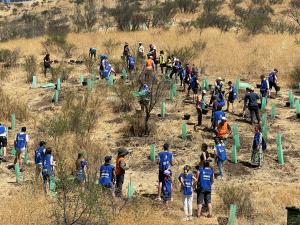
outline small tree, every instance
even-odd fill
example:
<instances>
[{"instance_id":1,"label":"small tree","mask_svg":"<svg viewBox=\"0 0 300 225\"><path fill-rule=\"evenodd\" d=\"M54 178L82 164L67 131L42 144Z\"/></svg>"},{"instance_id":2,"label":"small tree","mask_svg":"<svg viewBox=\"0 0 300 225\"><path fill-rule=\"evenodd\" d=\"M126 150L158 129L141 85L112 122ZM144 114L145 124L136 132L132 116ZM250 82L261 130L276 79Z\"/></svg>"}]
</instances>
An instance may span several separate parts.
<instances>
[{"instance_id":1,"label":"small tree","mask_svg":"<svg viewBox=\"0 0 300 225\"><path fill-rule=\"evenodd\" d=\"M147 84L149 88L149 93L146 97L141 99L140 103L142 107L144 110L145 121L144 128L144 134L149 136L150 132L149 125L149 121L151 117L151 113L153 110L166 96L170 87L169 83L167 81L158 79L156 75L149 71L145 72L147 73L143 73L138 77L138 82L140 85Z\"/></svg>"},{"instance_id":2,"label":"small tree","mask_svg":"<svg viewBox=\"0 0 300 225\"><path fill-rule=\"evenodd\" d=\"M90 31L92 30L97 21L97 13L95 0L85 0L84 11L85 25L87 30Z\"/></svg>"},{"instance_id":3,"label":"small tree","mask_svg":"<svg viewBox=\"0 0 300 225\"><path fill-rule=\"evenodd\" d=\"M27 76L27 81L28 83L32 81L32 78L35 73L36 73L38 66L36 57L33 55L29 55L25 57L25 61L24 68L26 72Z\"/></svg>"}]
</instances>

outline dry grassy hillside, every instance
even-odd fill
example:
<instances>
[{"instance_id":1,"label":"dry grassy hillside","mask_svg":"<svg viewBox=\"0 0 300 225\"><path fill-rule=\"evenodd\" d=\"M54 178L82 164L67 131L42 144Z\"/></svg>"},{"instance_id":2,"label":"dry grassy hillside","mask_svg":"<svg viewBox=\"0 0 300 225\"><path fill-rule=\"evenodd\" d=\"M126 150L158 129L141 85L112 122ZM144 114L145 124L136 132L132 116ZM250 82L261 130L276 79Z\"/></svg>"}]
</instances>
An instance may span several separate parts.
<instances>
[{"instance_id":1,"label":"dry grassy hillside","mask_svg":"<svg viewBox=\"0 0 300 225\"><path fill-rule=\"evenodd\" d=\"M268 73L274 67L278 68L281 90L279 98L269 100L276 104L278 115L275 120L267 119L270 130L269 144L263 168L256 171L246 165L250 158L250 151L254 128L234 114L227 114L229 122L238 124L241 138L241 146L238 165L228 161L225 165L226 180L216 180L213 193L214 218L210 219L206 218L196 219L188 224L222 224L228 214L228 202L224 202L224 190L237 201L237 205L243 210L238 218L237 225L279 225L286 224L286 206L300 206L300 168L299 139L300 132L298 125L300 121L296 119L295 109L285 108L288 90L293 84L288 75L299 62L299 45L294 41L296 37L285 34L279 35L263 34L252 37L241 33L237 35L232 32L223 33L214 29L208 29L201 32L194 30L183 32L174 29L166 30L156 30L133 32L98 32L75 34L69 34L67 40L78 48L73 54L72 60L83 54L87 54L90 47L96 47L99 54L107 51L104 43L110 39L120 42L112 51L111 58L117 61L121 56L123 44L126 40L134 51L139 41L143 41L145 48L151 43L156 45L158 50L171 50L192 46L193 42L199 41L206 42L206 48L198 52L189 62L206 69L200 80L206 75L211 83L220 75L225 81L234 80L238 77L254 86L259 82L259 75ZM174 104L167 98L167 115L165 119L159 118L160 108L156 108L152 114L152 120L156 127L156 132L147 137L130 137L128 130L128 118L139 106L136 99L133 111L128 113L116 113L114 107L119 100L102 80L91 93L102 101L99 107L100 116L94 128L90 133L91 139L96 145L94 153L98 151L102 158L107 152L114 154L117 147L124 146L132 150L129 161L130 168L126 175L125 185L131 176L137 196L144 198L134 200L114 218L110 220L111 224L186 224L180 221L183 215L179 185L176 179L185 164L196 165L200 154L200 147L203 142L212 143L212 134L203 129L194 130L193 125L196 121L196 111L194 105L183 101L186 97L181 87L177 86L177 94ZM21 66L11 69L11 74L7 80L0 82L5 94L27 105L30 112L29 118L22 122L17 120L17 130L23 125L28 126L28 132L32 139L30 143L30 159L33 160L33 150L40 139L45 138L55 151L65 151L69 159L65 162L67 167L71 169L77 150L72 138L63 141L66 146L65 150L49 136L41 136L37 129L46 116L52 116L64 110L63 105L67 98L67 91L83 93L85 88L79 84L79 74L88 74L84 65L73 65L73 70L68 80L62 84L61 99L58 104L51 103L53 90L39 88L31 89L30 84L26 83L26 74ZM0 167L1 209L0 216L3 224L50 224L53 218L48 217L51 213L53 198L43 196L40 191L32 192L31 179L34 167L30 165L24 174L26 182L20 186L15 184L14 173L6 168L12 161L12 156L9 163L2 163ZM174 169L174 200L171 204L171 210L167 210L161 203L153 201L157 188L157 165L149 160L149 145L155 142L158 151L167 140L170 144L177 163ZM44 57L41 43L45 38L21 39L0 43L0 48L12 49L20 48L22 58L18 61L23 64L25 55L34 54L40 63ZM275 139L276 133L282 133L285 162L285 166L279 166L277 162ZM182 118L186 112L192 115L188 127L189 140L184 141L180 137ZM44 78L42 71L38 70L38 85L49 81L50 77ZM62 54L54 52L51 59L66 60ZM210 118L208 114L204 119L204 126L210 126ZM237 105L237 113L242 110L242 102ZM229 157L232 140L227 148ZM268 104L267 112L269 117L271 104ZM1 118L1 122L9 124L8 120ZM13 140L10 135L9 145L11 148ZM295 90L295 97L299 98L299 91Z\"/></svg>"}]
</instances>

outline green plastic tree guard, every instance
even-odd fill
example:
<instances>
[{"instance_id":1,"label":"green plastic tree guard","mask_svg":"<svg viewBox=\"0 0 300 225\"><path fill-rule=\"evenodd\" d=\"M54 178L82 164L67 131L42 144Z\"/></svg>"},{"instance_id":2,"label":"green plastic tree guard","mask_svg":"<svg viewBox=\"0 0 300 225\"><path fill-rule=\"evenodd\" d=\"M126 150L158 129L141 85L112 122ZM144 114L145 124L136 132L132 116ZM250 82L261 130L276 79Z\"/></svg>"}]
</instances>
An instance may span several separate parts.
<instances>
[{"instance_id":1,"label":"green plastic tree guard","mask_svg":"<svg viewBox=\"0 0 300 225\"><path fill-rule=\"evenodd\" d=\"M274 119L276 118L276 107L274 103L272 103L271 114L271 118Z\"/></svg>"},{"instance_id":2,"label":"green plastic tree guard","mask_svg":"<svg viewBox=\"0 0 300 225\"><path fill-rule=\"evenodd\" d=\"M284 160L282 146L281 144L279 145L277 145L277 151L278 161L279 165L284 165Z\"/></svg>"},{"instance_id":3,"label":"green plastic tree guard","mask_svg":"<svg viewBox=\"0 0 300 225\"><path fill-rule=\"evenodd\" d=\"M277 133L279 134L276 135L276 144L277 146L282 145L282 134Z\"/></svg>"},{"instance_id":4,"label":"green plastic tree guard","mask_svg":"<svg viewBox=\"0 0 300 225\"><path fill-rule=\"evenodd\" d=\"M123 69L121 75L121 79L127 79L127 75L128 77L126 69Z\"/></svg>"},{"instance_id":5,"label":"green plastic tree guard","mask_svg":"<svg viewBox=\"0 0 300 225\"><path fill-rule=\"evenodd\" d=\"M109 86L113 86L114 81L112 76L109 76L109 80L108 78L107 83Z\"/></svg>"},{"instance_id":6,"label":"green plastic tree guard","mask_svg":"<svg viewBox=\"0 0 300 225\"><path fill-rule=\"evenodd\" d=\"M293 94L292 93L290 100L290 107L292 110L295 106L295 99Z\"/></svg>"},{"instance_id":7,"label":"green plastic tree guard","mask_svg":"<svg viewBox=\"0 0 300 225\"><path fill-rule=\"evenodd\" d=\"M292 95L293 95L292 90L289 90L288 93L289 103L291 101Z\"/></svg>"},{"instance_id":8,"label":"green plastic tree guard","mask_svg":"<svg viewBox=\"0 0 300 225\"><path fill-rule=\"evenodd\" d=\"M234 144L236 147L237 151L239 151L241 146L240 145L240 138L239 134L235 134L237 135L234 135Z\"/></svg>"},{"instance_id":9,"label":"green plastic tree guard","mask_svg":"<svg viewBox=\"0 0 300 225\"><path fill-rule=\"evenodd\" d=\"M155 161L155 144L151 144L150 147L150 159L151 161Z\"/></svg>"},{"instance_id":10,"label":"green plastic tree guard","mask_svg":"<svg viewBox=\"0 0 300 225\"><path fill-rule=\"evenodd\" d=\"M298 84L298 88L300 91L300 81Z\"/></svg>"},{"instance_id":11,"label":"green plastic tree guard","mask_svg":"<svg viewBox=\"0 0 300 225\"><path fill-rule=\"evenodd\" d=\"M96 74L95 70L92 74L92 80L95 81L96 81L97 77L96 78Z\"/></svg>"},{"instance_id":12,"label":"green plastic tree guard","mask_svg":"<svg viewBox=\"0 0 300 225\"><path fill-rule=\"evenodd\" d=\"M300 114L300 103L298 98L295 103L296 109L296 114Z\"/></svg>"},{"instance_id":13,"label":"green plastic tree guard","mask_svg":"<svg viewBox=\"0 0 300 225\"><path fill-rule=\"evenodd\" d=\"M176 91L177 88L175 83L173 83L171 89L172 87L172 92L173 96L176 96L176 93L177 89Z\"/></svg>"},{"instance_id":14,"label":"green plastic tree guard","mask_svg":"<svg viewBox=\"0 0 300 225\"><path fill-rule=\"evenodd\" d=\"M14 146L11 151L11 155L16 156L16 150Z\"/></svg>"},{"instance_id":15,"label":"green plastic tree guard","mask_svg":"<svg viewBox=\"0 0 300 225\"><path fill-rule=\"evenodd\" d=\"M239 91L240 87L240 80L238 77L236 80L235 86L237 93Z\"/></svg>"},{"instance_id":16,"label":"green plastic tree guard","mask_svg":"<svg viewBox=\"0 0 300 225\"><path fill-rule=\"evenodd\" d=\"M49 188L51 192L55 192L56 190L56 183L55 178L56 177L52 176L50 178Z\"/></svg>"},{"instance_id":17,"label":"green plastic tree guard","mask_svg":"<svg viewBox=\"0 0 300 225\"><path fill-rule=\"evenodd\" d=\"M187 138L187 127L186 123L183 123L181 127L181 136L183 140L186 140Z\"/></svg>"},{"instance_id":18,"label":"green plastic tree guard","mask_svg":"<svg viewBox=\"0 0 300 225\"><path fill-rule=\"evenodd\" d=\"M228 219L228 225L235 225L236 221L237 206L235 204L231 204L230 207L230 211Z\"/></svg>"},{"instance_id":19,"label":"green plastic tree guard","mask_svg":"<svg viewBox=\"0 0 300 225\"><path fill-rule=\"evenodd\" d=\"M267 143L268 141L268 130L267 126L263 126L262 128L263 138L264 138Z\"/></svg>"},{"instance_id":20,"label":"green plastic tree guard","mask_svg":"<svg viewBox=\"0 0 300 225\"><path fill-rule=\"evenodd\" d=\"M262 100L261 109L264 110L266 109L267 101L266 97L263 97Z\"/></svg>"},{"instance_id":21,"label":"green plastic tree guard","mask_svg":"<svg viewBox=\"0 0 300 225\"><path fill-rule=\"evenodd\" d=\"M204 82L205 80L205 90L209 90L209 84L208 77L205 77Z\"/></svg>"},{"instance_id":22,"label":"green plastic tree guard","mask_svg":"<svg viewBox=\"0 0 300 225\"><path fill-rule=\"evenodd\" d=\"M19 163L16 163L15 166L16 181L16 183L20 183L21 181L21 175Z\"/></svg>"},{"instance_id":23,"label":"green plastic tree guard","mask_svg":"<svg viewBox=\"0 0 300 225\"><path fill-rule=\"evenodd\" d=\"M34 75L32 78L32 87L33 89L37 88L37 77Z\"/></svg>"},{"instance_id":24,"label":"green plastic tree guard","mask_svg":"<svg viewBox=\"0 0 300 225\"><path fill-rule=\"evenodd\" d=\"M131 178L130 181L128 184L128 194L127 194L129 199L131 199L132 198L134 193L134 189L133 185L131 181Z\"/></svg>"},{"instance_id":25,"label":"green plastic tree guard","mask_svg":"<svg viewBox=\"0 0 300 225\"><path fill-rule=\"evenodd\" d=\"M173 103L174 102L174 98L172 88L170 91L170 101Z\"/></svg>"},{"instance_id":26,"label":"green plastic tree guard","mask_svg":"<svg viewBox=\"0 0 300 225\"><path fill-rule=\"evenodd\" d=\"M235 164L237 164L238 160L237 159L237 150L235 145L233 145L232 148L232 162Z\"/></svg>"},{"instance_id":27,"label":"green plastic tree guard","mask_svg":"<svg viewBox=\"0 0 300 225\"><path fill-rule=\"evenodd\" d=\"M249 83L241 82L239 84L239 89L242 89L251 88L251 85Z\"/></svg>"},{"instance_id":28,"label":"green plastic tree guard","mask_svg":"<svg viewBox=\"0 0 300 225\"><path fill-rule=\"evenodd\" d=\"M3 147L1 147L0 150L0 156L2 157L4 153Z\"/></svg>"},{"instance_id":29,"label":"green plastic tree guard","mask_svg":"<svg viewBox=\"0 0 300 225\"><path fill-rule=\"evenodd\" d=\"M80 80L81 85L84 81L84 75L82 74L80 74L80 79L79 77Z\"/></svg>"},{"instance_id":30,"label":"green plastic tree guard","mask_svg":"<svg viewBox=\"0 0 300 225\"><path fill-rule=\"evenodd\" d=\"M54 98L54 102L57 103L58 103L59 97L59 91L57 90L55 90Z\"/></svg>"},{"instance_id":31,"label":"green plastic tree guard","mask_svg":"<svg viewBox=\"0 0 300 225\"><path fill-rule=\"evenodd\" d=\"M59 78L57 78L57 90L60 90L61 88L61 79Z\"/></svg>"},{"instance_id":32,"label":"green plastic tree guard","mask_svg":"<svg viewBox=\"0 0 300 225\"><path fill-rule=\"evenodd\" d=\"M265 112L262 116L261 122L262 120L262 126L267 126L267 115Z\"/></svg>"},{"instance_id":33,"label":"green plastic tree guard","mask_svg":"<svg viewBox=\"0 0 300 225\"><path fill-rule=\"evenodd\" d=\"M11 126L12 130L15 130L16 126L16 117L14 112L11 116Z\"/></svg>"},{"instance_id":34,"label":"green plastic tree guard","mask_svg":"<svg viewBox=\"0 0 300 225\"><path fill-rule=\"evenodd\" d=\"M93 86L92 84L92 80L90 79L88 79L87 82L88 90L91 91Z\"/></svg>"},{"instance_id":35,"label":"green plastic tree guard","mask_svg":"<svg viewBox=\"0 0 300 225\"><path fill-rule=\"evenodd\" d=\"M232 125L232 127L233 135L237 135L238 133L238 125L236 123Z\"/></svg>"},{"instance_id":36,"label":"green plastic tree guard","mask_svg":"<svg viewBox=\"0 0 300 225\"><path fill-rule=\"evenodd\" d=\"M166 110L166 105L164 101L161 103L161 117L164 118L165 118Z\"/></svg>"}]
</instances>

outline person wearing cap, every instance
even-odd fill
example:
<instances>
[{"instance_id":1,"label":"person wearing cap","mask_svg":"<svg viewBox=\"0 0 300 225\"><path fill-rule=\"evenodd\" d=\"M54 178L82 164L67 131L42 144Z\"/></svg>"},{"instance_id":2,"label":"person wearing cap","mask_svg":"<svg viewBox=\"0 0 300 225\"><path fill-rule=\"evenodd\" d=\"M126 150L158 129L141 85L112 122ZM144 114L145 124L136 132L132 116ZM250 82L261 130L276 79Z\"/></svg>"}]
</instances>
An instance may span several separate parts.
<instances>
[{"instance_id":1,"label":"person wearing cap","mask_svg":"<svg viewBox=\"0 0 300 225\"><path fill-rule=\"evenodd\" d=\"M219 178L222 179L223 179L224 174L223 165L224 161L228 160L227 159L226 151L225 146L222 140L221 140L217 138L215 140L215 146L214 150L217 164L219 172Z\"/></svg>"},{"instance_id":2,"label":"person wearing cap","mask_svg":"<svg viewBox=\"0 0 300 225\"><path fill-rule=\"evenodd\" d=\"M181 189L183 202L183 206L185 214L185 218L182 220L187 221L191 221L192 219L192 213L193 193L193 189L194 183L196 180L196 178L194 177L192 172L190 172L191 168L189 165L185 165L183 168L183 173L180 174L178 178L181 185Z\"/></svg>"},{"instance_id":3,"label":"person wearing cap","mask_svg":"<svg viewBox=\"0 0 300 225\"><path fill-rule=\"evenodd\" d=\"M121 197L122 195L122 187L124 182L125 172L128 169L127 164L125 158L128 154L129 152L124 148L119 148L118 151L118 155L116 159L116 167L115 171L116 177L116 196Z\"/></svg>"},{"instance_id":4,"label":"person wearing cap","mask_svg":"<svg viewBox=\"0 0 300 225\"><path fill-rule=\"evenodd\" d=\"M188 64L186 64L185 69L185 74L183 82L183 87L185 92L186 90L186 85L188 85L191 77L192 71L192 69L190 65Z\"/></svg>"},{"instance_id":5,"label":"person wearing cap","mask_svg":"<svg viewBox=\"0 0 300 225\"><path fill-rule=\"evenodd\" d=\"M170 56L167 57L166 68L166 72L165 70L166 74L168 74L169 71L172 71L172 57Z\"/></svg>"},{"instance_id":6,"label":"person wearing cap","mask_svg":"<svg viewBox=\"0 0 300 225\"><path fill-rule=\"evenodd\" d=\"M201 98L200 100L200 95L197 96L196 104L196 108L198 116L197 118L198 120L197 126L201 126L202 124L202 118L203 110L207 110L206 109L207 106L205 101L206 99L206 92L204 89L201 93Z\"/></svg>"},{"instance_id":7,"label":"person wearing cap","mask_svg":"<svg viewBox=\"0 0 300 225\"><path fill-rule=\"evenodd\" d=\"M168 169L163 172L164 177L163 175L162 188L162 193L164 205L165 203L168 209L169 206L169 203L172 199L172 173L170 169Z\"/></svg>"},{"instance_id":8,"label":"person wearing cap","mask_svg":"<svg viewBox=\"0 0 300 225\"><path fill-rule=\"evenodd\" d=\"M204 167L200 167L198 171L197 172L197 207L198 205L197 216L201 218L202 212L202 208L204 204L207 204L209 213L207 217L210 218L212 217L212 210L211 195L212 187L214 179L214 172L212 168L211 169L209 160L204 162Z\"/></svg>"},{"instance_id":9,"label":"person wearing cap","mask_svg":"<svg viewBox=\"0 0 300 225\"><path fill-rule=\"evenodd\" d=\"M270 93L271 95L271 91L274 86L276 92L276 96L277 96L279 89L277 77L278 70L275 68L268 76L269 87Z\"/></svg>"},{"instance_id":10,"label":"person wearing cap","mask_svg":"<svg viewBox=\"0 0 300 225\"><path fill-rule=\"evenodd\" d=\"M6 151L7 143L7 127L0 123L0 150L2 147L3 152L2 153L2 161L6 161L6 157L7 153Z\"/></svg>"},{"instance_id":11,"label":"person wearing cap","mask_svg":"<svg viewBox=\"0 0 300 225\"><path fill-rule=\"evenodd\" d=\"M157 163L159 164L159 168L158 181L159 181L158 186L158 195L157 200L161 200L161 197L162 183L164 179L164 171L169 169L174 165L173 162L173 155L169 150L169 145L170 144L166 143L162 146L164 150L158 154L158 159Z\"/></svg>"},{"instance_id":12,"label":"person wearing cap","mask_svg":"<svg viewBox=\"0 0 300 225\"><path fill-rule=\"evenodd\" d=\"M78 155L77 159L75 163L76 169L76 175L75 180L79 183L84 184L86 182L87 172L88 161L84 159L85 153L83 152L79 152Z\"/></svg>"},{"instance_id":13,"label":"person wearing cap","mask_svg":"<svg viewBox=\"0 0 300 225\"><path fill-rule=\"evenodd\" d=\"M123 50L123 58L126 63L127 67L128 65L128 56L130 55L130 51L129 46L127 42L125 42Z\"/></svg>"},{"instance_id":14,"label":"person wearing cap","mask_svg":"<svg viewBox=\"0 0 300 225\"><path fill-rule=\"evenodd\" d=\"M18 161L22 172L23 169L23 167L22 169L23 163L22 156L28 146L29 138L28 134L26 132L26 127L22 127L21 130L21 132L17 133L15 140L14 145L16 149L16 156L14 160L14 164L17 164Z\"/></svg>"},{"instance_id":15,"label":"person wearing cap","mask_svg":"<svg viewBox=\"0 0 300 225\"><path fill-rule=\"evenodd\" d=\"M233 86L232 81L229 81L228 84L228 92L224 95L227 96L228 96L227 101L227 109L225 111L229 112L229 107L231 103L232 106L232 113L234 113L234 102L237 98L238 97L237 95L237 91L235 87Z\"/></svg>"},{"instance_id":16,"label":"person wearing cap","mask_svg":"<svg viewBox=\"0 0 300 225\"><path fill-rule=\"evenodd\" d=\"M256 93L255 93L253 87L249 88L250 92L246 94L244 102L244 104L246 104L250 112L251 125L252 123L253 125L253 120L254 114L255 114L258 124L260 123L259 107L257 102L260 98L260 96Z\"/></svg>"},{"instance_id":17,"label":"person wearing cap","mask_svg":"<svg viewBox=\"0 0 300 225\"><path fill-rule=\"evenodd\" d=\"M227 121L226 117L222 117L221 120L221 122L217 125L216 129L217 137L220 138L220 139L225 141L230 134L231 132L231 128Z\"/></svg>"},{"instance_id":18,"label":"person wearing cap","mask_svg":"<svg viewBox=\"0 0 300 225\"><path fill-rule=\"evenodd\" d=\"M100 166L99 171L100 171L99 178L99 185L104 186L102 187L108 188L112 191L113 197L114 195L114 185L116 178L115 171L115 167L111 164L112 156L105 156L104 161L105 161L103 165Z\"/></svg>"},{"instance_id":19,"label":"person wearing cap","mask_svg":"<svg viewBox=\"0 0 300 225\"><path fill-rule=\"evenodd\" d=\"M155 65L154 69L157 70L157 66L158 62L157 57L156 47L152 44L150 44L149 47L150 49L148 55L152 56L153 61Z\"/></svg>"},{"instance_id":20,"label":"person wearing cap","mask_svg":"<svg viewBox=\"0 0 300 225\"><path fill-rule=\"evenodd\" d=\"M154 58L150 55L147 55L147 59L145 64L144 67L144 71L145 69L147 73L147 71L152 71L154 72L155 65L153 59Z\"/></svg>"},{"instance_id":21,"label":"person wearing cap","mask_svg":"<svg viewBox=\"0 0 300 225\"><path fill-rule=\"evenodd\" d=\"M37 182L40 177L41 177L43 157L44 157L46 150L46 146L45 148L46 142L44 141L40 141L38 148L35 151L35 156L34 156L36 168L35 172L36 176L36 180Z\"/></svg>"},{"instance_id":22,"label":"person wearing cap","mask_svg":"<svg viewBox=\"0 0 300 225\"><path fill-rule=\"evenodd\" d=\"M138 61L141 65L142 64L144 57L144 50L145 52L144 47L142 43L143 42L139 42L138 50L137 51Z\"/></svg>"}]
</instances>

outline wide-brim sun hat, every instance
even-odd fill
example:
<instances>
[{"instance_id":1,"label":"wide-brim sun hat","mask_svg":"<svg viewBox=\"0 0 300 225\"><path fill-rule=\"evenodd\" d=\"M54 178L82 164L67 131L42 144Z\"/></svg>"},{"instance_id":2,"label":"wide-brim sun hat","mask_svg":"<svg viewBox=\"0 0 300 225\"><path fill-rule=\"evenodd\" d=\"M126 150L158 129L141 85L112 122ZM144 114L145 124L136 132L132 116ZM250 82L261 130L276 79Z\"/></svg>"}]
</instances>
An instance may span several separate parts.
<instances>
[{"instance_id":1,"label":"wide-brim sun hat","mask_svg":"<svg viewBox=\"0 0 300 225\"><path fill-rule=\"evenodd\" d=\"M123 148L119 148L118 151L118 156L125 156L129 153L127 149Z\"/></svg>"}]
</instances>

